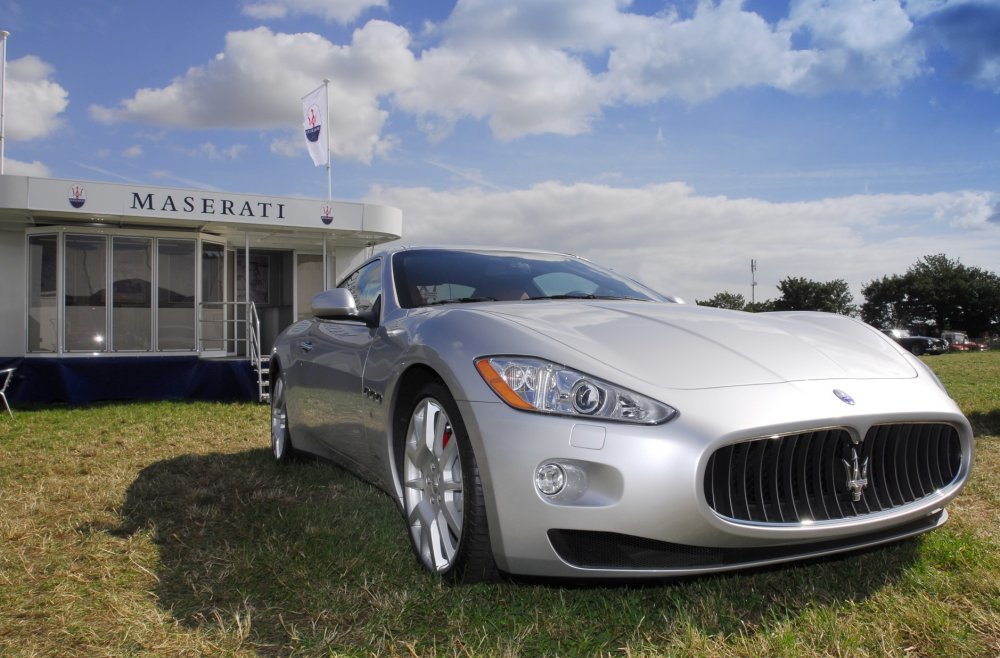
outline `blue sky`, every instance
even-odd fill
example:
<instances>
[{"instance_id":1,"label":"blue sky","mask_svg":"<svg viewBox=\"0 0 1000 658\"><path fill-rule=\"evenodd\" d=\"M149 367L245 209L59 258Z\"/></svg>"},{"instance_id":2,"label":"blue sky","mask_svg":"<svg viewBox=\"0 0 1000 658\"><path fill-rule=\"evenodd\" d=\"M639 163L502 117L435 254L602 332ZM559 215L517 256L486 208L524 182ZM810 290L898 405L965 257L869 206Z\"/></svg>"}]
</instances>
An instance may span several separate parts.
<instances>
[{"instance_id":1,"label":"blue sky","mask_svg":"<svg viewBox=\"0 0 1000 658\"><path fill-rule=\"evenodd\" d=\"M300 98L328 77L332 80L333 192L337 199L383 202L403 208L405 241L517 245L571 251L626 271L669 293L700 300L724 289L750 296L749 259L759 261L757 298L776 297L775 284L785 276L847 280L857 295L864 282L902 271L926 254L940 253L992 271L1000 270L1000 3L996 0L701 0L528 0L508 1L300 0L124 1L0 0L0 29L9 30L5 173L324 198L326 172L311 165L302 140Z\"/></svg>"}]
</instances>

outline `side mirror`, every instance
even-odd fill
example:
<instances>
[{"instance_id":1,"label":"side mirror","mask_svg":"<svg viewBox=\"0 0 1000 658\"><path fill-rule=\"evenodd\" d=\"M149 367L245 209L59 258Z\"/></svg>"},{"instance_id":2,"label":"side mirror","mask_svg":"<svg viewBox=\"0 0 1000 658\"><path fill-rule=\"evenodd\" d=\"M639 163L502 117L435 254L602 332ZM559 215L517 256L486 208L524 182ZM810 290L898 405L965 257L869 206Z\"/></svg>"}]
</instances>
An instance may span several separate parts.
<instances>
[{"instance_id":1,"label":"side mirror","mask_svg":"<svg viewBox=\"0 0 1000 658\"><path fill-rule=\"evenodd\" d=\"M353 296L347 288L336 288L321 292L314 297L311 302L311 308L314 315L320 319L341 320L363 320L360 316Z\"/></svg>"}]
</instances>

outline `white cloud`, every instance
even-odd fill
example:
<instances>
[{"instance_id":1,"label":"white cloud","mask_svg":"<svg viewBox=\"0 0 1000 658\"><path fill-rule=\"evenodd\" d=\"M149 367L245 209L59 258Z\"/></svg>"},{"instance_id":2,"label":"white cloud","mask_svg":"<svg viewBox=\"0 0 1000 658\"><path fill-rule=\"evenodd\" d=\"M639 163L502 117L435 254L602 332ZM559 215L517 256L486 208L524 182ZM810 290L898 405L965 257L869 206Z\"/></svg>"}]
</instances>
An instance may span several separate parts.
<instances>
[{"instance_id":1,"label":"white cloud","mask_svg":"<svg viewBox=\"0 0 1000 658\"><path fill-rule=\"evenodd\" d=\"M186 128L241 128L276 129L301 124L301 97L317 86L326 77L334 80L330 87L331 133L339 136L334 145L335 154L368 162L387 140L381 133L389 112L381 109L379 98L402 85L410 75L414 59L408 48L409 36L404 28L382 21L372 21L354 32L352 45L338 46L315 34L276 34L263 27L248 31L227 33L225 50L204 66L193 67L165 87L142 89L115 108L91 106L91 117L104 123L127 121Z\"/></svg>"},{"instance_id":2,"label":"white cloud","mask_svg":"<svg viewBox=\"0 0 1000 658\"><path fill-rule=\"evenodd\" d=\"M244 14L261 20L278 19L296 15L314 15L329 21L347 24L357 19L362 13L371 8L388 9L388 0L265 0L258 2L244 2L242 8Z\"/></svg>"},{"instance_id":3,"label":"white cloud","mask_svg":"<svg viewBox=\"0 0 1000 658\"><path fill-rule=\"evenodd\" d=\"M405 87L397 90L395 97L398 106L417 115L433 115L445 121L445 126L461 118L488 119L494 135L502 139L512 139L529 134L548 133L571 135L586 132L592 120L600 114L601 96L597 81L579 60L557 49L542 48L532 44L505 44L481 51L462 51L447 47L424 52L413 77ZM432 124L440 135L442 126Z\"/></svg>"},{"instance_id":4,"label":"white cloud","mask_svg":"<svg viewBox=\"0 0 1000 658\"><path fill-rule=\"evenodd\" d=\"M122 152L122 156L129 159L139 157L143 155L143 149L141 145L135 144L127 148Z\"/></svg>"},{"instance_id":5,"label":"white cloud","mask_svg":"<svg viewBox=\"0 0 1000 658\"><path fill-rule=\"evenodd\" d=\"M741 0L701 0L688 18L672 10L649 16L629 12L630 3L613 0L578 0L528 1L497 3L489 0L459 0L447 20L427 32L441 41L420 53L411 84L395 92L397 106L419 116L418 122L435 140L447 136L450 126L462 118L486 119L497 137L507 140L541 132L570 135L586 132L607 106L653 103L671 97L698 104L739 88L766 86L791 92L821 92L832 89L893 89L922 72L924 53L909 36L912 24L896 0L846 0L835 4L826 0L796 0L788 19L772 26L761 15L745 9ZM796 33L809 37L806 49L792 43Z\"/></svg>"},{"instance_id":6,"label":"white cloud","mask_svg":"<svg viewBox=\"0 0 1000 658\"><path fill-rule=\"evenodd\" d=\"M779 28L809 34L816 59L809 73L796 86L804 90L822 92L835 89L860 90L896 89L904 82L916 77L923 72L925 53L919 42L910 38L914 26L906 12L896 0L793 0L788 18L779 24Z\"/></svg>"},{"instance_id":7,"label":"white cloud","mask_svg":"<svg viewBox=\"0 0 1000 658\"><path fill-rule=\"evenodd\" d=\"M451 123L463 117L487 118L495 135L505 140L535 133L578 134L587 131L604 107L618 103L642 104L673 96L693 103L707 100L735 88L766 84L781 88L792 88L807 72L815 57L811 52L792 50L790 32L773 30L759 15L743 10L738 0L700 3L693 17L681 21L676 14L642 16L624 11L627 4L610 0L559 0L555 2L509 2L500 4L486 0L459 0L450 18L434 32L443 36L441 44L421 53L415 81L395 94L399 106L422 117L440 137ZM426 117L437 117L443 124Z\"/></svg>"},{"instance_id":8,"label":"white cloud","mask_svg":"<svg viewBox=\"0 0 1000 658\"><path fill-rule=\"evenodd\" d=\"M227 33L224 51L206 64L194 66L163 87L141 89L116 107L92 106L90 115L102 122L132 121L172 127L282 130L272 143L272 153L291 152L300 123L298 99L325 78L331 79L331 123L336 157L368 161L399 143L386 129L392 109L410 113L430 140L442 140L463 119L487 121L495 137L506 140L546 133L573 135L587 132L607 107L652 103L672 98L698 104L736 89L765 86L794 93L839 90L893 90L924 72L925 55L912 21L951 5L942 0L913 0L904 7L894 0L792 0L788 17L774 25L736 0L699 0L689 16L668 10L651 16L633 13L627 0L459 0L444 22L427 25L417 49L405 27L377 19L354 31L350 44L340 45L313 33L283 34L265 28ZM352 20L368 8L388 6L384 1L277 0L244 4L244 11L265 18L299 13L320 15L330 20Z\"/></svg>"},{"instance_id":9,"label":"white cloud","mask_svg":"<svg viewBox=\"0 0 1000 658\"><path fill-rule=\"evenodd\" d=\"M724 0L718 5L703 1L690 19L680 20L674 15L652 17L633 22L630 29L611 50L605 82L611 93L633 103L651 102L666 97L676 97L692 103L708 100L733 89L762 85L783 89L793 88L808 74L816 59L815 52L792 49L790 31L773 29L759 14L743 10L738 0Z\"/></svg>"},{"instance_id":10,"label":"white cloud","mask_svg":"<svg viewBox=\"0 0 1000 658\"><path fill-rule=\"evenodd\" d=\"M680 182L636 188L622 188L590 184L564 184L548 182L522 190L503 192L472 188L448 192L417 188L372 188L370 199L404 209L404 240L409 243L452 242L536 247L572 252L633 275L662 292L703 300L723 290L749 294L749 260L754 257L759 263L757 298L777 297L776 283L788 276L801 276L820 281L846 279L860 302L860 286L885 274L901 273L924 255L944 252L969 264L996 270L995 255L1000 249L1000 226L979 223L977 231L953 230L967 219L991 211L1000 199L989 193L910 195L863 195L793 203L776 203L750 198L704 197Z\"/></svg>"},{"instance_id":11,"label":"white cloud","mask_svg":"<svg viewBox=\"0 0 1000 658\"><path fill-rule=\"evenodd\" d=\"M63 124L59 115L68 107L68 91L51 79L54 73L53 67L36 56L28 55L7 63L5 123L5 139L16 141L36 139L45 137L56 131Z\"/></svg>"},{"instance_id":12,"label":"white cloud","mask_svg":"<svg viewBox=\"0 0 1000 658\"><path fill-rule=\"evenodd\" d=\"M994 228L998 201L995 195L985 192L965 191L950 195L947 202L935 210L935 219L948 223L955 228L990 229Z\"/></svg>"},{"instance_id":13,"label":"white cloud","mask_svg":"<svg viewBox=\"0 0 1000 658\"><path fill-rule=\"evenodd\" d=\"M51 172L49 168L39 161L28 162L24 162L7 157L4 157L4 173L8 175L27 176L45 178L51 177Z\"/></svg>"}]
</instances>

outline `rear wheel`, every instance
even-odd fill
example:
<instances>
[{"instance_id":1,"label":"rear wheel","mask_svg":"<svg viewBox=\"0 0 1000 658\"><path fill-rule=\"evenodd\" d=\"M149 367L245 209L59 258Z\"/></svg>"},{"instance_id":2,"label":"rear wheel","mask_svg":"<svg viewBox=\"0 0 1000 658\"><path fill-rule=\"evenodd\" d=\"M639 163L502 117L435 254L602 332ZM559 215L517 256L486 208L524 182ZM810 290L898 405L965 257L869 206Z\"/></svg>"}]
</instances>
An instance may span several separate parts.
<instances>
[{"instance_id":1,"label":"rear wheel","mask_svg":"<svg viewBox=\"0 0 1000 658\"><path fill-rule=\"evenodd\" d=\"M917 343L912 344L910 349L911 353L915 355L915 356L919 356L923 354L925 350L923 346Z\"/></svg>"},{"instance_id":2,"label":"rear wheel","mask_svg":"<svg viewBox=\"0 0 1000 658\"><path fill-rule=\"evenodd\" d=\"M288 428L287 411L285 400L285 382L283 374L279 373L274 383L271 399L271 446L272 454L276 461L280 463L288 462L292 457L294 452Z\"/></svg>"},{"instance_id":3,"label":"rear wheel","mask_svg":"<svg viewBox=\"0 0 1000 658\"><path fill-rule=\"evenodd\" d=\"M453 398L442 384L433 382L421 387L409 409L409 418L402 448L401 469L405 511L412 546L418 559L425 568L452 582L465 583L496 580L497 570L490 545L483 494L477 465L463 422Z\"/></svg>"}]
</instances>

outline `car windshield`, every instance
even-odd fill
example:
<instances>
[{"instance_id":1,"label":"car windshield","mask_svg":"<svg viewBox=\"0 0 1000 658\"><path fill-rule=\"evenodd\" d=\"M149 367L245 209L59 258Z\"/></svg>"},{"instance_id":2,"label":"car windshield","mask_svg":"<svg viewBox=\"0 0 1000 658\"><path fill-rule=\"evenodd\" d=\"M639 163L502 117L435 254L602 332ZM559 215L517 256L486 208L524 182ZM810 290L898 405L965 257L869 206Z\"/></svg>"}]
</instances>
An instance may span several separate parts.
<instances>
[{"instance_id":1,"label":"car windshield","mask_svg":"<svg viewBox=\"0 0 1000 658\"><path fill-rule=\"evenodd\" d=\"M667 301L663 297L631 280L577 258L560 254L480 251L464 251L441 249L421 249L395 253L393 257L393 273L398 301L403 308L454 303L551 299L632 299L646 301Z\"/></svg>"}]
</instances>

